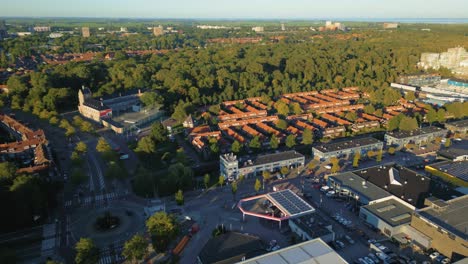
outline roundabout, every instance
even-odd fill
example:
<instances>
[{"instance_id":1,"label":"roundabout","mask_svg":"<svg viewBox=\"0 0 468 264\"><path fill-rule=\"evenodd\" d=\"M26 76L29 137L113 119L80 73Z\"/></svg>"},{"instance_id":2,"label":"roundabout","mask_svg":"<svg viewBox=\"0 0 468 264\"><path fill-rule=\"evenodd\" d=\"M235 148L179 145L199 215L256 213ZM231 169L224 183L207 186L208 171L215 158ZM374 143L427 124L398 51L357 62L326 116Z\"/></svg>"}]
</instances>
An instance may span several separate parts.
<instances>
[{"instance_id":1,"label":"roundabout","mask_svg":"<svg viewBox=\"0 0 468 264\"><path fill-rule=\"evenodd\" d=\"M70 227L72 239L76 241L83 237L90 238L100 247L104 247L124 242L132 237L137 232L143 233L145 220L143 213L143 206L136 204L127 202L119 201L119 203L114 203L107 206L103 206L95 208L78 208L71 216Z\"/></svg>"}]
</instances>

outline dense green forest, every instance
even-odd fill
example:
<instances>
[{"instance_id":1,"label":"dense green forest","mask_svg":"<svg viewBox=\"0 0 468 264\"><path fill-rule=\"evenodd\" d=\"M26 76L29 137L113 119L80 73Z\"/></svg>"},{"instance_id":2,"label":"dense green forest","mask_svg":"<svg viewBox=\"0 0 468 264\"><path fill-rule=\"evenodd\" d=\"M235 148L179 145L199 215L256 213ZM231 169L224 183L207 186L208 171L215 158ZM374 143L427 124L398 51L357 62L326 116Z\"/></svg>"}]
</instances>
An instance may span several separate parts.
<instances>
[{"instance_id":1,"label":"dense green forest","mask_svg":"<svg viewBox=\"0 0 468 264\"><path fill-rule=\"evenodd\" d=\"M265 42L258 44L209 45L202 48L195 45L187 45L183 48L170 50L166 54L128 57L122 52L117 52L114 59L110 61L98 60L80 63L73 62L62 65L41 65L37 72L21 76L12 76L7 83L11 93L3 100L10 103L13 108L19 108L39 114L44 111L59 112L75 105L70 103L76 100L76 92L82 85L89 86L97 95L108 94L132 88L143 88L155 90L164 98L164 107L171 112L178 104L184 107L218 104L224 100L239 99L254 96L277 96L283 93L328 88L337 88L349 86L359 86L365 90L381 97L372 101L378 109L385 104L383 98L388 85L400 74L419 72L415 66L422 51L442 51L458 45L468 46L468 38L462 33L468 30L468 26L447 26L447 30L429 32L407 29L392 31L383 31L369 30L361 31L359 37L347 40L340 40L333 37L336 33L325 34L324 39L311 39L310 36L294 35L278 43ZM162 39L143 35L116 40L118 47L112 46L117 50L125 47L146 49L145 44L157 42ZM169 35L163 38L179 38L182 47L191 40L190 34L185 35ZM81 41L86 41L78 37L73 37Z\"/></svg>"}]
</instances>

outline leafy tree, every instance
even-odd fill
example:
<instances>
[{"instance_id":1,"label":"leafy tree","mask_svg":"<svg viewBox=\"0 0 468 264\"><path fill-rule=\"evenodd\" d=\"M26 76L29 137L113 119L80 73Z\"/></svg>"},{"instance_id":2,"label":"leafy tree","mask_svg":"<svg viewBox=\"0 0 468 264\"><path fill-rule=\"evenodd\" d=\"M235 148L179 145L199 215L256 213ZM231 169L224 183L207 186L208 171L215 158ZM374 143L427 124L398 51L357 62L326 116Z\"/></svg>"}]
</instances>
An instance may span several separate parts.
<instances>
[{"instance_id":1,"label":"leafy tree","mask_svg":"<svg viewBox=\"0 0 468 264\"><path fill-rule=\"evenodd\" d=\"M413 130L418 128L418 123L416 119L411 117L403 116L403 117L400 122L399 127L400 130L409 131Z\"/></svg>"},{"instance_id":2,"label":"leafy tree","mask_svg":"<svg viewBox=\"0 0 468 264\"><path fill-rule=\"evenodd\" d=\"M238 177L238 181L240 182L244 181L245 177L245 175L244 174L240 174Z\"/></svg>"},{"instance_id":3,"label":"leafy tree","mask_svg":"<svg viewBox=\"0 0 468 264\"><path fill-rule=\"evenodd\" d=\"M97 151L102 154L107 153L112 151L112 149L108 142L102 137L101 136L98 140L98 142L96 148Z\"/></svg>"},{"instance_id":4,"label":"leafy tree","mask_svg":"<svg viewBox=\"0 0 468 264\"><path fill-rule=\"evenodd\" d=\"M336 173L340 170L339 161L336 157L332 157L330 161L331 161L332 165L331 171L332 173Z\"/></svg>"},{"instance_id":5,"label":"leafy tree","mask_svg":"<svg viewBox=\"0 0 468 264\"><path fill-rule=\"evenodd\" d=\"M287 175L289 172L289 168L285 166L281 168L280 171L282 175Z\"/></svg>"},{"instance_id":6,"label":"leafy tree","mask_svg":"<svg viewBox=\"0 0 468 264\"><path fill-rule=\"evenodd\" d=\"M439 108L441 109L438 109L437 114L437 121L441 123L445 122L445 118L446 112L443 108Z\"/></svg>"},{"instance_id":7,"label":"leafy tree","mask_svg":"<svg viewBox=\"0 0 468 264\"><path fill-rule=\"evenodd\" d=\"M279 140L274 133L271 137L270 142L270 147L273 149L277 149L279 145Z\"/></svg>"},{"instance_id":8,"label":"leafy tree","mask_svg":"<svg viewBox=\"0 0 468 264\"><path fill-rule=\"evenodd\" d=\"M261 183L259 179L256 179L255 181L254 188L257 193L259 192L257 191L259 191L261 187Z\"/></svg>"},{"instance_id":9,"label":"leafy tree","mask_svg":"<svg viewBox=\"0 0 468 264\"><path fill-rule=\"evenodd\" d=\"M225 181L225 180L224 176L220 175L222 176L219 176L218 180L218 184L219 186L223 186L223 185Z\"/></svg>"},{"instance_id":10,"label":"leafy tree","mask_svg":"<svg viewBox=\"0 0 468 264\"><path fill-rule=\"evenodd\" d=\"M75 263L80 264L98 263L99 259L99 250L94 243L90 238L80 238L80 240L76 243L75 247L76 253L75 259Z\"/></svg>"},{"instance_id":11,"label":"leafy tree","mask_svg":"<svg viewBox=\"0 0 468 264\"><path fill-rule=\"evenodd\" d=\"M210 173L209 175L208 173L204 175L204 181L205 189L209 189L208 188L210 181Z\"/></svg>"},{"instance_id":12,"label":"leafy tree","mask_svg":"<svg viewBox=\"0 0 468 264\"><path fill-rule=\"evenodd\" d=\"M311 145L313 142L313 131L307 128L305 129L304 130L302 136L302 144L307 145Z\"/></svg>"},{"instance_id":13,"label":"leafy tree","mask_svg":"<svg viewBox=\"0 0 468 264\"><path fill-rule=\"evenodd\" d=\"M348 112L345 114L345 118L353 122L358 118L357 114L354 112Z\"/></svg>"},{"instance_id":14,"label":"leafy tree","mask_svg":"<svg viewBox=\"0 0 468 264\"><path fill-rule=\"evenodd\" d=\"M13 162L1 162L0 165L0 179L1 181L6 180L10 181L11 180L15 177L17 169Z\"/></svg>"},{"instance_id":15,"label":"leafy tree","mask_svg":"<svg viewBox=\"0 0 468 264\"><path fill-rule=\"evenodd\" d=\"M432 107L428 110L428 111L426 115L426 120L431 124L437 121L438 120L437 113Z\"/></svg>"},{"instance_id":16,"label":"leafy tree","mask_svg":"<svg viewBox=\"0 0 468 264\"><path fill-rule=\"evenodd\" d=\"M298 115L302 113L303 111L299 103L295 102L293 103L289 106L290 108L290 112L296 115Z\"/></svg>"},{"instance_id":17,"label":"leafy tree","mask_svg":"<svg viewBox=\"0 0 468 264\"><path fill-rule=\"evenodd\" d=\"M260 138L257 136L255 136L249 143L249 148L257 150L260 149L261 145Z\"/></svg>"},{"instance_id":18,"label":"leafy tree","mask_svg":"<svg viewBox=\"0 0 468 264\"><path fill-rule=\"evenodd\" d=\"M274 105L274 107L278 113L280 115L287 116L289 113L289 108L287 104L285 102L281 101L277 101Z\"/></svg>"},{"instance_id":19,"label":"leafy tree","mask_svg":"<svg viewBox=\"0 0 468 264\"><path fill-rule=\"evenodd\" d=\"M161 122L156 122L151 126L151 130L150 135L155 141L157 143L163 142L167 140L167 131L166 129Z\"/></svg>"},{"instance_id":20,"label":"leafy tree","mask_svg":"<svg viewBox=\"0 0 468 264\"><path fill-rule=\"evenodd\" d=\"M115 161L110 161L107 168L105 176L110 179L123 179L127 177L127 174L125 169Z\"/></svg>"},{"instance_id":21,"label":"leafy tree","mask_svg":"<svg viewBox=\"0 0 468 264\"><path fill-rule=\"evenodd\" d=\"M169 241L176 236L178 229L175 218L161 211L162 212L157 212L147 219L146 226L149 232L152 236L153 244L157 251L163 251L167 248Z\"/></svg>"},{"instance_id":22,"label":"leafy tree","mask_svg":"<svg viewBox=\"0 0 468 264\"><path fill-rule=\"evenodd\" d=\"M79 141L81 142L78 142L75 148L75 151L79 153L86 153L87 151L87 146L83 141Z\"/></svg>"},{"instance_id":23,"label":"leafy tree","mask_svg":"<svg viewBox=\"0 0 468 264\"><path fill-rule=\"evenodd\" d=\"M395 153L395 148L394 147L390 147L388 150L388 152L390 155L394 155Z\"/></svg>"},{"instance_id":24,"label":"leafy tree","mask_svg":"<svg viewBox=\"0 0 468 264\"><path fill-rule=\"evenodd\" d=\"M81 166L83 164L83 160L79 153L75 151L73 151L71 155L71 160L73 165L76 166Z\"/></svg>"},{"instance_id":25,"label":"leafy tree","mask_svg":"<svg viewBox=\"0 0 468 264\"><path fill-rule=\"evenodd\" d=\"M163 102L163 98L160 96L159 96L154 92L144 92L140 97L141 102L143 103L145 107L153 109L158 109L162 103Z\"/></svg>"},{"instance_id":26,"label":"leafy tree","mask_svg":"<svg viewBox=\"0 0 468 264\"><path fill-rule=\"evenodd\" d=\"M240 142L236 140L232 143L231 148L231 150L232 152L237 154L238 153L239 153L242 147L240 143L238 143Z\"/></svg>"},{"instance_id":27,"label":"leafy tree","mask_svg":"<svg viewBox=\"0 0 468 264\"><path fill-rule=\"evenodd\" d=\"M210 137L209 142L210 151L215 154L219 153L219 147L217 138L213 137Z\"/></svg>"},{"instance_id":28,"label":"leafy tree","mask_svg":"<svg viewBox=\"0 0 468 264\"><path fill-rule=\"evenodd\" d=\"M388 121L387 128L388 131L393 131L399 128L400 124L401 119L402 121L403 115L401 114L395 116Z\"/></svg>"},{"instance_id":29,"label":"leafy tree","mask_svg":"<svg viewBox=\"0 0 468 264\"><path fill-rule=\"evenodd\" d=\"M279 119L276 124L276 126L280 129L284 130L286 129L288 125L287 121L283 120L284 119Z\"/></svg>"},{"instance_id":30,"label":"leafy tree","mask_svg":"<svg viewBox=\"0 0 468 264\"><path fill-rule=\"evenodd\" d=\"M180 99L177 105L174 110L174 112L172 115L173 118L180 122L183 122L187 117L188 116L187 111L187 104L181 100Z\"/></svg>"},{"instance_id":31,"label":"leafy tree","mask_svg":"<svg viewBox=\"0 0 468 264\"><path fill-rule=\"evenodd\" d=\"M446 148L449 148L451 145L451 139L450 138L446 138L445 145Z\"/></svg>"},{"instance_id":32,"label":"leafy tree","mask_svg":"<svg viewBox=\"0 0 468 264\"><path fill-rule=\"evenodd\" d=\"M407 93L406 91L405 98L406 100L410 101L414 101L416 98L415 93L412 91L408 91Z\"/></svg>"},{"instance_id":33,"label":"leafy tree","mask_svg":"<svg viewBox=\"0 0 468 264\"><path fill-rule=\"evenodd\" d=\"M370 149L367 153L368 158L371 158L375 156L375 152L371 150Z\"/></svg>"},{"instance_id":34,"label":"leafy tree","mask_svg":"<svg viewBox=\"0 0 468 264\"><path fill-rule=\"evenodd\" d=\"M382 160L383 155L383 151L381 150L379 150L377 154L376 161L380 163Z\"/></svg>"},{"instance_id":35,"label":"leafy tree","mask_svg":"<svg viewBox=\"0 0 468 264\"><path fill-rule=\"evenodd\" d=\"M135 150L137 152L141 152L147 154L152 154L156 152L156 145L152 137L150 136L146 136L144 137L143 137L138 141L137 146Z\"/></svg>"},{"instance_id":36,"label":"leafy tree","mask_svg":"<svg viewBox=\"0 0 468 264\"><path fill-rule=\"evenodd\" d=\"M231 191L233 195L233 199L235 199L235 195L236 195L238 189L237 182L235 182L235 181L231 183Z\"/></svg>"},{"instance_id":37,"label":"leafy tree","mask_svg":"<svg viewBox=\"0 0 468 264\"><path fill-rule=\"evenodd\" d=\"M374 113L376 110L372 104L368 104L364 106L364 112L368 114L374 114Z\"/></svg>"},{"instance_id":38,"label":"leafy tree","mask_svg":"<svg viewBox=\"0 0 468 264\"><path fill-rule=\"evenodd\" d=\"M178 205L183 205L184 203L184 196L182 190L179 189L176 193L175 195L175 199Z\"/></svg>"},{"instance_id":39,"label":"leafy tree","mask_svg":"<svg viewBox=\"0 0 468 264\"><path fill-rule=\"evenodd\" d=\"M265 170L265 171L262 172L262 176L264 180L265 181L269 180L271 177L271 176L270 172Z\"/></svg>"},{"instance_id":40,"label":"leafy tree","mask_svg":"<svg viewBox=\"0 0 468 264\"><path fill-rule=\"evenodd\" d=\"M286 137L286 146L289 148L291 148L295 146L296 144L296 136L292 134Z\"/></svg>"},{"instance_id":41,"label":"leafy tree","mask_svg":"<svg viewBox=\"0 0 468 264\"><path fill-rule=\"evenodd\" d=\"M137 261L143 259L147 252L147 242L143 236L139 234L136 234L129 240L125 242L124 247L122 254L127 260Z\"/></svg>"},{"instance_id":42,"label":"leafy tree","mask_svg":"<svg viewBox=\"0 0 468 264\"><path fill-rule=\"evenodd\" d=\"M88 179L86 174L80 169L73 169L70 177L71 183L76 186L81 184L85 182Z\"/></svg>"},{"instance_id":43,"label":"leafy tree","mask_svg":"<svg viewBox=\"0 0 468 264\"><path fill-rule=\"evenodd\" d=\"M353 158L353 167L356 168L359 166L360 154L359 152L356 152Z\"/></svg>"}]
</instances>

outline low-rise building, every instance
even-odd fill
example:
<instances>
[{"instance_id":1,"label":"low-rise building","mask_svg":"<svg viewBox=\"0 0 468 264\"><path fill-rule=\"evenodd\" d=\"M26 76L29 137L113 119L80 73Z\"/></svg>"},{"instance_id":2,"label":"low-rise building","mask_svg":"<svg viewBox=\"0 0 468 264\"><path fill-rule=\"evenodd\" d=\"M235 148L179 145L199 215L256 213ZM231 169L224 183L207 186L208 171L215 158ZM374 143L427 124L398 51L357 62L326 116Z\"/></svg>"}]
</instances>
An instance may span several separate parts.
<instances>
[{"instance_id":1,"label":"low-rise building","mask_svg":"<svg viewBox=\"0 0 468 264\"><path fill-rule=\"evenodd\" d=\"M259 155L253 158L246 157L238 159L236 155L232 154L233 153L220 155L220 174L227 179L230 178L237 179L241 175L247 177L261 173L264 171L274 172L284 167L290 168L304 166L305 162L305 156L295 151L287 151L285 152L280 152L272 154Z\"/></svg>"},{"instance_id":2,"label":"low-rise building","mask_svg":"<svg viewBox=\"0 0 468 264\"><path fill-rule=\"evenodd\" d=\"M322 239L324 242L329 243L335 240L335 234L332 228L332 224L316 213L312 213L297 218L291 219L288 222L292 232L293 232L304 241L308 240L312 240L318 238Z\"/></svg>"},{"instance_id":3,"label":"low-rise building","mask_svg":"<svg viewBox=\"0 0 468 264\"><path fill-rule=\"evenodd\" d=\"M372 183L365 180L352 172L347 172L334 175L329 175L327 181L327 185L333 188L337 194L343 196L347 196L356 201L356 203L364 205L370 204L385 198L391 196L391 194Z\"/></svg>"},{"instance_id":4,"label":"low-rise building","mask_svg":"<svg viewBox=\"0 0 468 264\"><path fill-rule=\"evenodd\" d=\"M445 125L445 128L449 130L453 133L457 133L466 134L468 131L468 119L464 119L464 120L455 121L451 122L447 122Z\"/></svg>"},{"instance_id":5,"label":"low-rise building","mask_svg":"<svg viewBox=\"0 0 468 264\"><path fill-rule=\"evenodd\" d=\"M441 149L437 152L437 158L442 159L453 161L455 162L460 161L468 160L468 150L467 148L459 147L455 145L449 148Z\"/></svg>"},{"instance_id":6,"label":"low-rise building","mask_svg":"<svg viewBox=\"0 0 468 264\"><path fill-rule=\"evenodd\" d=\"M360 207L360 218L364 220L365 222L378 229L384 234L389 237L392 237L403 232L403 226L409 225L411 221L411 217L415 207L393 196L390 196L378 202Z\"/></svg>"},{"instance_id":7,"label":"low-rise building","mask_svg":"<svg viewBox=\"0 0 468 264\"><path fill-rule=\"evenodd\" d=\"M242 264L259 264L270 263L274 264L278 263L297 264L327 263L340 264L347 264L348 262L344 259L326 243L319 238L294 245L259 256L239 263Z\"/></svg>"},{"instance_id":8,"label":"low-rise building","mask_svg":"<svg viewBox=\"0 0 468 264\"><path fill-rule=\"evenodd\" d=\"M427 177L409 169L395 164L386 164L352 172L364 180L373 184L410 204L419 208L423 207L425 198L429 196L430 192L430 184L431 180Z\"/></svg>"},{"instance_id":9,"label":"low-rise building","mask_svg":"<svg viewBox=\"0 0 468 264\"><path fill-rule=\"evenodd\" d=\"M356 153L360 153L362 156L366 155L370 151L377 151L382 150L383 146L383 142L371 137L367 137L365 138L361 138L344 141L338 141L330 143L323 144L312 148L312 152L315 159L329 159L333 157L348 157Z\"/></svg>"},{"instance_id":10,"label":"low-rise building","mask_svg":"<svg viewBox=\"0 0 468 264\"><path fill-rule=\"evenodd\" d=\"M442 138L446 136L448 130L433 126L428 126L430 127L425 127L409 131L391 131L386 133L384 139L385 137L385 142L387 146L394 146L400 148L404 147L407 144L421 144L425 142L429 142L433 140L438 137Z\"/></svg>"},{"instance_id":11,"label":"low-rise building","mask_svg":"<svg viewBox=\"0 0 468 264\"><path fill-rule=\"evenodd\" d=\"M261 255L266 253L265 246L260 238L251 235L234 232L229 232L210 239L205 245L197 257L197 264L232 264Z\"/></svg>"},{"instance_id":12,"label":"low-rise building","mask_svg":"<svg viewBox=\"0 0 468 264\"><path fill-rule=\"evenodd\" d=\"M462 258L468 256L468 236L467 232L468 228L468 195L463 196L447 201L432 198L425 201L427 207L414 212L411 222L412 227L430 238L430 247L453 260Z\"/></svg>"}]
</instances>

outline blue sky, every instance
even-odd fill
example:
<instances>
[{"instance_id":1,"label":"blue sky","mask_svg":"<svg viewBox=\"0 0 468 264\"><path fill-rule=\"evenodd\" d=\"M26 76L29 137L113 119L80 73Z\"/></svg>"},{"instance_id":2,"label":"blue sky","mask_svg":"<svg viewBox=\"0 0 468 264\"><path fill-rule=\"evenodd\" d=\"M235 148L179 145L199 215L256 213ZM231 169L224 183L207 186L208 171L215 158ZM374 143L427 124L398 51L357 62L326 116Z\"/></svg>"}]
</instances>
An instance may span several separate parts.
<instances>
[{"instance_id":1,"label":"blue sky","mask_svg":"<svg viewBox=\"0 0 468 264\"><path fill-rule=\"evenodd\" d=\"M462 0L317 0L186 0L50 0L0 0L0 16L65 17L118 17L141 18L270 18L299 18L304 19L327 18L468 18L468 0Z\"/></svg>"}]
</instances>

